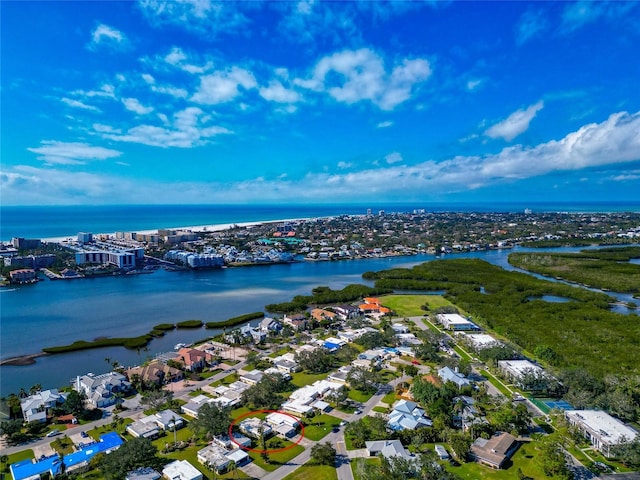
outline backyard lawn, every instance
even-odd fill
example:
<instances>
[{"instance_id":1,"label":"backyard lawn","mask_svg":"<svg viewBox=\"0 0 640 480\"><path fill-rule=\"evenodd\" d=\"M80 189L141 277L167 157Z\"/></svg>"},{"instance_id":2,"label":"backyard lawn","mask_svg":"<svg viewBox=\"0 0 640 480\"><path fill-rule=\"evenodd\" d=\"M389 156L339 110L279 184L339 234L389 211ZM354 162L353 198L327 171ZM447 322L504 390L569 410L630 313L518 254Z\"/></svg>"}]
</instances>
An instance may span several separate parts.
<instances>
[{"instance_id":1,"label":"backyard lawn","mask_svg":"<svg viewBox=\"0 0 640 480\"><path fill-rule=\"evenodd\" d=\"M548 478L544 474L535 457L538 455L533 444L523 444L516 452L510 461L506 464L506 468L501 470L495 470L477 463L471 462L457 466L452 466L448 463L443 464L447 470L453 472L463 479L476 480L480 479L503 480L519 480L518 471L519 468L524 476L534 479Z\"/></svg>"},{"instance_id":2,"label":"backyard lawn","mask_svg":"<svg viewBox=\"0 0 640 480\"><path fill-rule=\"evenodd\" d=\"M373 396L373 393L368 393L362 392L358 390L352 389L350 389L348 393L348 398L351 398L350 399L358 402L365 403Z\"/></svg>"},{"instance_id":3,"label":"backyard lawn","mask_svg":"<svg viewBox=\"0 0 640 480\"><path fill-rule=\"evenodd\" d=\"M310 385L316 381L326 379L329 373L313 374L302 372L297 372L292 374L292 378L291 383L299 388Z\"/></svg>"}]
</instances>

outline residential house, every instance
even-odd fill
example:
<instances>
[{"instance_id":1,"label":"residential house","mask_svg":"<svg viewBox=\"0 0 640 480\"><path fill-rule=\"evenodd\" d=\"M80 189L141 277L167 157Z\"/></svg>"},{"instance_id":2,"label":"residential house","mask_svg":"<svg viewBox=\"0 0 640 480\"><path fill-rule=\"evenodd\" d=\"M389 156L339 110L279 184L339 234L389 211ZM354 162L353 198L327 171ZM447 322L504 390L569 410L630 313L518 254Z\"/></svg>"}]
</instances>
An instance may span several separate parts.
<instances>
[{"instance_id":1,"label":"residential house","mask_svg":"<svg viewBox=\"0 0 640 480\"><path fill-rule=\"evenodd\" d=\"M369 441L365 442L365 447L369 456L381 455L389 460L393 457L398 457L407 460L412 460L416 457L406 450L400 441L401 440L391 440Z\"/></svg>"},{"instance_id":2,"label":"residential house","mask_svg":"<svg viewBox=\"0 0 640 480\"><path fill-rule=\"evenodd\" d=\"M160 429L156 422L154 421L153 416L148 416L127 425L126 431L133 437L136 438L146 438L150 439L157 438L160 433Z\"/></svg>"},{"instance_id":3,"label":"residential house","mask_svg":"<svg viewBox=\"0 0 640 480\"><path fill-rule=\"evenodd\" d=\"M185 365L185 369L189 371L201 371L206 365L206 354L204 351L187 347L183 347L178 350L178 360Z\"/></svg>"},{"instance_id":4,"label":"residential house","mask_svg":"<svg viewBox=\"0 0 640 480\"><path fill-rule=\"evenodd\" d=\"M308 321L305 315L301 314L287 315L285 314L283 318L283 322L288 325L292 326L296 330L302 330L306 328Z\"/></svg>"},{"instance_id":5,"label":"residential house","mask_svg":"<svg viewBox=\"0 0 640 480\"><path fill-rule=\"evenodd\" d=\"M212 443L197 452L197 457L199 462L204 465L220 474L225 472L233 461L237 465L241 465L247 462L249 455L245 452L239 449L228 449L216 443Z\"/></svg>"},{"instance_id":6,"label":"residential house","mask_svg":"<svg viewBox=\"0 0 640 480\"><path fill-rule=\"evenodd\" d=\"M498 362L498 367L507 379L512 382L520 388L530 391L537 390L544 390L551 376L547 374L543 368L528 360L502 360Z\"/></svg>"},{"instance_id":7,"label":"residential house","mask_svg":"<svg viewBox=\"0 0 640 480\"><path fill-rule=\"evenodd\" d=\"M402 333L409 333L409 327L406 325L398 323L392 323L391 327L395 334Z\"/></svg>"},{"instance_id":8,"label":"residential house","mask_svg":"<svg viewBox=\"0 0 640 480\"><path fill-rule=\"evenodd\" d=\"M234 433L232 439L226 435L218 436L214 437L213 441L219 445L229 450L236 448L237 446L245 448L250 448L252 443L251 439L243 435L238 433Z\"/></svg>"},{"instance_id":9,"label":"residential house","mask_svg":"<svg viewBox=\"0 0 640 480\"><path fill-rule=\"evenodd\" d=\"M452 370L450 367L446 366L438 369L438 375L442 380L444 382L452 382L460 388L471 385L471 382L462 374L458 370Z\"/></svg>"},{"instance_id":10,"label":"residential house","mask_svg":"<svg viewBox=\"0 0 640 480\"><path fill-rule=\"evenodd\" d=\"M45 390L21 399L20 404L22 411L24 420L29 423L32 422L45 422L47 417L48 410L64 403L67 395L59 393L57 389L52 389L50 390Z\"/></svg>"},{"instance_id":11,"label":"residential house","mask_svg":"<svg viewBox=\"0 0 640 480\"><path fill-rule=\"evenodd\" d=\"M413 430L420 427L427 427L432 426L432 422L428 417L423 409L415 402L404 400L399 400L390 413L388 419L389 428L393 430Z\"/></svg>"},{"instance_id":12,"label":"residential house","mask_svg":"<svg viewBox=\"0 0 640 480\"><path fill-rule=\"evenodd\" d=\"M202 406L208 403L213 403L214 399L205 395L198 395L198 396L191 398L189 402L181 406L181 411L185 414L195 418L199 417L198 416L198 412Z\"/></svg>"},{"instance_id":13,"label":"residential house","mask_svg":"<svg viewBox=\"0 0 640 480\"><path fill-rule=\"evenodd\" d=\"M115 404L117 399L116 395L131 390L131 385L127 380L125 376L117 372L110 372L105 374L97 375L90 373L83 376L78 376L74 385L74 389L85 394L88 402L94 407L99 408L103 408Z\"/></svg>"},{"instance_id":14,"label":"residential house","mask_svg":"<svg viewBox=\"0 0 640 480\"><path fill-rule=\"evenodd\" d=\"M470 449L471 455L478 463L484 464L496 469L500 469L504 464L515 452L519 445L515 437L508 433L504 432L495 434L491 438L487 439L480 437L475 440Z\"/></svg>"},{"instance_id":15,"label":"residential house","mask_svg":"<svg viewBox=\"0 0 640 480\"><path fill-rule=\"evenodd\" d=\"M318 308L316 308L311 310L310 314L313 319L319 322L326 321L333 321L337 318L337 314L331 311Z\"/></svg>"},{"instance_id":16,"label":"residential house","mask_svg":"<svg viewBox=\"0 0 640 480\"><path fill-rule=\"evenodd\" d=\"M596 448L606 457L614 456L616 446L633 441L640 435L637 431L615 418L602 411L594 410L568 410L564 412L566 418L570 424L576 426L591 443Z\"/></svg>"},{"instance_id":17,"label":"residential house","mask_svg":"<svg viewBox=\"0 0 640 480\"><path fill-rule=\"evenodd\" d=\"M331 309L338 314L338 315L342 320L346 320L351 319L357 317L360 313L358 307L351 305L346 304L344 305L332 306Z\"/></svg>"},{"instance_id":18,"label":"residential house","mask_svg":"<svg viewBox=\"0 0 640 480\"><path fill-rule=\"evenodd\" d=\"M343 384L324 380L318 380L312 384L299 388L292 393L287 401L282 404L282 409L297 415L304 415L310 413L315 409L323 411L329 408L329 404L321 400L323 396L330 392L339 390L345 387Z\"/></svg>"},{"instance_id":19,"label":"residential house","mask_svg":"<svg viewBox=\"0 0 640 480\"><path fill-rule=\"evenodd\" d=\"M243 420L239 422L238 427L240 431L251 437L255 439L259 439L261 435L261 430L263 436L266 437L271 436L273 433L271 426L256 417L252 417Z\"/></svg>"},{"instance_id":20,"label":"residential house","mask_svg":"<svg viewBox=\"0 0 640 480\"><path fill-rule=\"evenodd\" d=\"M274 433L286 438L292 438L297 434L297 430L301 425L299 421L289 415L276 412L268 414L265 420L272 428Z\"/></svg>"},{"instance_id":21,"label":"residential house","mask_svg":"<svg viewBox=\"0 0 640 480\"><path fill-rule=\"evenodd\" d=\"M282 324L278 321L274 319L269 317L265 317L260 323L258 328L263 332L266 333L272 332L277 333L282 330Z\"/></svg>"},{"instance_id":22,"label":"residential house","mask_svg":"<svg viewBox=\"0 0 640 480\"><path fill-rule=\"evenodd\" d=\"M240 380L245 383L251 386L255 385L261 380L265 373L259 370L255 369L245 373L240 376Z\"/></svg>"},{"instance_id":23,"label":"residential house","mask_svg":"<svg viewBox=\"0 0 640 480\"><path fill-rule=\"evenodd\" d=\"M181 429L185 425L186 421L185 419L176 413L171 410L167 409L162 411L161 411L154 414L155 420L159 427L165 430Z\"/></svg>"},{"instance_id":24,"label":"residential house","mask_svg":"<svg viewBox=\"0 0 640 480\"><path fill-rule=\"evenodd\" d=\"M162 472L164 477L168 480L202 480L203 476L201 472L186 460L175 460L165 466Z\"/></svg>"},{"instance_id":25,"label":"residential house","mask_svg":"<svg viewBox=\"0 0 640 480\"><path fill-rule=\"evenodd\" d=\"M182 380L184 377L184 372L176 368L167 365L159 361L155 361L143 366L134 367L127 370L127 378L132 379L135 375L139 376L140 380L146 383L153 383L157 385L161 385L176 381Z\"/></svg>"}]
</instances>

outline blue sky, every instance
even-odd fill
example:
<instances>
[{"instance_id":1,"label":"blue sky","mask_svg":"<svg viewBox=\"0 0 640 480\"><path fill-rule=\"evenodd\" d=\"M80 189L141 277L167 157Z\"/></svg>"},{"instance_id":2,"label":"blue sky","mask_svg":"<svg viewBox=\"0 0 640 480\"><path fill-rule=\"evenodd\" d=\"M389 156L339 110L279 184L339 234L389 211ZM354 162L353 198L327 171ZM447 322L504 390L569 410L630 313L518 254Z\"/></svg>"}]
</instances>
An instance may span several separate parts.
<instances>
[{"instance_id":1,"label":"blue sky","mask_svg":"<svg viewBox=\"0 0 640 480\"><path fill-rule=\"evenodd\" d=\"M1 202L5 205L159 203L301 203L560 201L626 201L640 199L640 4L636 2L271 2L235 2L142 0L138 2L1 2Z\"/></svg>"}]
</instances>

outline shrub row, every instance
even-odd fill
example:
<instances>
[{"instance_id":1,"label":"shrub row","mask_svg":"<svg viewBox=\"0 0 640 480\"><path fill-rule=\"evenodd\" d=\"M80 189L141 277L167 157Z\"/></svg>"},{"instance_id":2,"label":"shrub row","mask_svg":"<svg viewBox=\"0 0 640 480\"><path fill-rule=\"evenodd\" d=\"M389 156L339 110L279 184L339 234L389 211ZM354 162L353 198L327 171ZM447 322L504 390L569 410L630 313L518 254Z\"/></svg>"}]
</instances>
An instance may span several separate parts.
<instances>
[{"instance_id":1,"label":"shrub row","mask_svg":"<svg viewBox=\"0 0 640 480\"><path fill-rule=\"evenodd\" d=\"M265 317L263 312L254 312L230 318L224 321L218 322L206 322L206 328L217 328L235 326L239 324L247 322L256 319Z\"/></svg>"}]
</instances>

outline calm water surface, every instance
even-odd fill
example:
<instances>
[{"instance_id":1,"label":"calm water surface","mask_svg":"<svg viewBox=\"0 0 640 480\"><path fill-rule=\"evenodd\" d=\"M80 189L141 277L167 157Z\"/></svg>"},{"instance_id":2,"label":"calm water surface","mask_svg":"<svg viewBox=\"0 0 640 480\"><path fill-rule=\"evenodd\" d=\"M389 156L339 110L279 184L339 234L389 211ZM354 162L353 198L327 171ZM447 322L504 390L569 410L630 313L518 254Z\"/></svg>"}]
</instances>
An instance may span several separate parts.
<instances>
[{"instance_id":1,"label":"calm water surface","mask_svg":"<svg viewBox=\"0 0 640 480\"><path fill-rule=\"evenodd\" d=\"M90 340L104 336L135 336L145 334L156 324L167 322L174 323L187 319L199 319L205 322L222 320L245 313L264 310L266 304L290 300L296 294L308 295L313 287L323 285L338 289L352 283L372 284L361 279L362 272L397 267L409 267L434 258L430 255L332 262L308 262L260 267L232 268L198 272L168 272L161 270L152 274L97 278L71 281L42 281L37 284L0 290L0 310L2 315L0 343L1 358L39 352L44 347L68 344L81 339ZM136 352L119 347L96 349L38 358L36 364L22 367L0 366L0 397L40 382L46 389L66 385L73 376L88 372L101 373L108 370L107 357L126 365L133 365L156 353L171 350L176 343L197 341L219 332L215 330L176 330L150 343L147 351ZM511 249L451 255L446 258L478 257L510 270L515 270L506 262ZM632 295L621 295L623 300L630 301ZM623 306L620 313L627 313Z\"/></svg>"}]
</instances>

